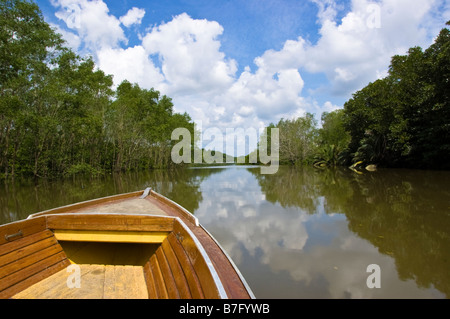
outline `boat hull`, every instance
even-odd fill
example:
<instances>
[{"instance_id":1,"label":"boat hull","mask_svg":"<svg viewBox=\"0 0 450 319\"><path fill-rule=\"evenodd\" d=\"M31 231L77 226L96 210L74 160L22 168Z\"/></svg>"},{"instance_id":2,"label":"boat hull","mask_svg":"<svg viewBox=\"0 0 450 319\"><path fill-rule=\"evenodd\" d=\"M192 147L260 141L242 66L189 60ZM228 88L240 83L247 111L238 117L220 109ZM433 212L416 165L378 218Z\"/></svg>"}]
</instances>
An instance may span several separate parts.
<instances>
[{"instance_id":1,"label":"boat hull","mask_svg":"<svg viewBox=\"0 0 450 319\"><path fill-rule=\"evenodd\" d=\"M196 217L179 205L157 193L146 190L66 206L31 215L28 219L0 226L0 298L190 298L254 298L253 294L235 265L219 244L199 223ZM79 279L81 287L73 288L70 283Z\"/></svg>"}]
</instances>

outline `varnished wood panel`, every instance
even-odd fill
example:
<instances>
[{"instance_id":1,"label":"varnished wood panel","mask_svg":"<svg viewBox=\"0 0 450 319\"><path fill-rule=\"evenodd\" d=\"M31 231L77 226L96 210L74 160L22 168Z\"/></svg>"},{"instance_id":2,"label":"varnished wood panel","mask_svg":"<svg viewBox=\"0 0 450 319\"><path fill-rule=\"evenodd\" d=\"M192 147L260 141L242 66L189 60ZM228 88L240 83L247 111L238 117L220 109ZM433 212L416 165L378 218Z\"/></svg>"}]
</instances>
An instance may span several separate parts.
<instances>
[{"instance_id":1,"label":"varnished wood panel","mask_svg":"<svg viewBox=\"0 0 450 319\"><path fill-rule=\"evenodd\" d=\"M73 213L78 209L115 200L110 198L92 201L51 211L55 214L28 220L26 224L10 224L8 229L1 228L8 236L21 231L21 236L11 237L9 243L4 240L4 234L0 232L0 261L15 244L18 250L25 248L31 241L30 236L49 236L49 231L45 231L47 225L49 229L92 231L100 230L108 232L112 231L129 232L175 232L166 238L157 257L152 257L144 267L145 280L153 285L147 285L147 293L152 299L156 294L159 298L176 297L189 298L189 293L192 298L219 298L220 296L215 280L205 259L196 247L195 242L188 232L173 219L165 219L154 215L152 220L147 216L119 214L103 215ZM248 298L249 296L239 276L225 254L210 236L202 228L192 224L193 220L190 216L180 212L179 207L163 199L153 197L148 199L155 203L169 215L181 218L202 244L209 257L216 271L212 270L216 281L219 277L224 286L226 292L230 298ZM164 282L163 273L169 274L169 270L172 275L173 282ZM29 265L25 263L21 266L28 268L36 266L37 263ZM19 264L15 264L16 274L21 272ZM136 196L138 192L132 195L126 193L124 198ZM43 276L37 273L28 278ZM175 273L180 274L180 269L184 276L173 275ZM174 284L176 288L176 294L175 289L169 288ZM67 214L57 215L63 212L71 212ZM6 258L2 263L6 265ZM3 245L10 245L9 248Z\"/></svg>"},{"instance_id":2,"label":"varnished wood panel","mask_svg":"<svg viewBox=\"0 0 450 319\"><path fill-rule=\"evenodd\" d=\"M12 297L14 299L29 299L50 298L50 296L57 296L57 298L64 298L66 294L61 290L59 286L63 285L67 288L67 283L68 277L73 273L67 271L67 266L60 270L23 290L19 292Z\"/></svg>"},{"instance_id":3,"label":"varnished wood panel","mask_svg":"<svg viewBox=\"0 0 450 319\"><path fill-rule=\"evenodd\" d=\"M188 232L184 228L180 223L176 222L174 225L174 232L180 239L181 244L189 257L190 261L193 266L201 284L202 288L205 298L210 299L214 299L221 298L217 287L211 272L204 258L198 248L195 242Z\"/></svg>"},{"instance_id":4,"label":"varnished wood panel","mask_svg":"<svg viewBox=\"0 0 450 319\"><path fill-rule=\"evenodd\" d=\"M103 294L103 299L148 299L148 293L146 285L142 266L118 266L106 265Z\"/></svg>"},{"instance_id":5,"label":"varnished wood panel","mask_svg":"<svg viewBox=\"0 0 450 319\"><path fill-rule=\"evenodd\" d=\"M13 273L32 265L37 262L50 256L60 253L62 250L60 245L52 245L43 249L30 254L23 258L14 261L8 264L1 268L1 273L6 276Z\"/></svg>"},{"instance_id":6,"label":"varnished wood panel","mask_svg":"<svg viewBox=\"0 0 450 319\"><path fill-rule=\"evenodd\" d=\"M49 229L70 230L90 230L123 231L171 231L173 227L173 218L169 218L156 216L123 215L77 214L63 214L61 215L53 215L47 216L47 226Z\"/></svg>"},{"instance_id":7,"label":"varnished wood panel","mask_svg":"<svg viewBox=\"0 0 450 319\"><path fill-rule=\"evenodd\" d=\"M45 217L39 217L41 218L23 220L4 225L0 229L0 245L7 243L11 243L26 237L27 236L46 230L46 221ZM5 236L9 236L11 235L18 234L20 231L21 235L13 237L8 241Z\"/></svg>"},{"instance_id":8,"label":"varnished wood panel","mask_svg":"<svg viewBox=\"0 0 450 319\"><path fill-rule=\"evenodd\" d=\"M70 263L63 252L53 255L34 264L3 278L0 282L0 299L9 298L17 293L42 280L68 266Z\"/></svg>"},{"instance_id":9,"label":"varnished wood panel","mask_svg":"<svg viewBox=\"0 0 450 319\"><path fill-rule=\"evenodd\" d=\"M161 271L156 255L153 255L150 259L150 268L152 272L155 285L155 287L158 297L158 299L168 299L168 295L164 280Z\"/></svg>"},{"instance_id":10,"label":"varnished wood panel","mask_svg":"<svg viewBox=\"0 0 450 319\"><path fill-rule=\"evenodd\" d=\"M180 274L173 274L168 263L164 253L161 247L156 251L156 256L158 260L158 263L160 267L162 276L163 276L165 286L166 286L168 297L170 299L179 299L180 297L174 278L174 275L177 276Z\"/></svg>"},{"instance_id":11,"label":"varnished wood panel","mask_svg":"<svg viewBox=\"0 0 450 319\"><path fill-rule=\"evenodd\" d=\"M33 243L53 236L53 233L49 230L45 230L34 234L9 242L0 245L0 256L1 256L10 252L16 250L20 249Z\"/></svg>"},{"instance_id":12,"label":"varnished wood panel","mask_svg":"<svg viewBox=\"0 0 450 319\"><path fill-rule=\"evenodd\" d=\"M171 245L167 239L160 245L163 251L171 270L174 277L175 284L179 294L179 297L183 299L191 299L192 297L186 277L178 259L171 246Z\"/></svg>"},{"instance_id":13,"label":"varnished wood panel","mask_svg":"<svg viewBox=\"0 0 450 319\"><path fill-rule=\"evenodd\" d=\"M189 286L189 290L191 294L193 299L203 299L204 297L200 282L194 269L187 255L182 246L178 241L173 233L168 236L167 240L170 244L173 251L182 269L186 279Z\"/></svg>"},{"instance_id":14,"label":"varnished wood panel","mask_svg":"<svg viewBox=\"0 0 450 319\"><path fill-rule=\"evenodd\" d=\"M190 228L198 240L200 241L207 252L218 274L228 296L228 298L235 299L250 299L251 297L249 292L245 286L231 262L215 241L209 234L202 229L202 226Z\"/></svg>"},{"instance_id":15,"label":"varnished wood panel","mask_svg":"<svg viewBox=\"0 0 450 319\"><path fill-rule=\"evenodd\" d=\"M23 258L27 256L40 251L46 248L57 244L57 240L52 236L42 240L38 241L32 243L27 246L11 251L8 253L0 256L0 268L15 261L19 261ZM59 248L60 252L62 249L60 246Z\"/></svg>"},{"instance_id":16,"label":"varnished wood panel","mask_svg":"<svg viewBox=\"0 0 450 319\"><path fill-rule=\"evenodd\" d=\"M162 203L167 207L169 207L177 211L178 215L181 216L186 219L191 223L197 226L198 226L198 219L183 207L162 195L156 192L152 191L150 196L149 196L145 199L153 203Z\"/></svg>"},{"instance_id":17,"label":"varnished wood panel","mask_svg":"<svg viewBox=\"0 0 450 319\"><path fill-rule=\"evenodd\" d=\"M53 272L70 263L58 242L54 237L52 232L46 229L46 217L40 217L38 218L24 220L5 225L0 228L0 298L7 298L21 290L52 274ZM5 240L5 235L10 235L20 231L22 235Z\"/></svg>"},{"instance_id":18,"label":"varnished wood panel","mask_svg":"<svg viewBox=\"0 0 450 319\"><path fill-rule=\"evenodd\" d=\"M150 261L148 261L144 266L144 274L147 287L148 294L150 299L157 299L158 297L157 290L156 292L155 280L152 272L150 266Z\"/></svg>"}]
</instances>

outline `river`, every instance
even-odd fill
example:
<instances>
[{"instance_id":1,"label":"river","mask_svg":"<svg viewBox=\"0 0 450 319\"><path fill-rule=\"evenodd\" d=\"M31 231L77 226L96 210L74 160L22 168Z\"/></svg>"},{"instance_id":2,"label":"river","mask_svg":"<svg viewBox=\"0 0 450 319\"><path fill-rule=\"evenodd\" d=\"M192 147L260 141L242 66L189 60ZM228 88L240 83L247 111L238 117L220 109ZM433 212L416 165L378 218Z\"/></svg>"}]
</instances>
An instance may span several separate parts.
<instances>
[{"instance_id":1,"label":"river","mask_svg":"<svg viewBox=\"0 0 450 319\"><path fill-rule=\"evenodd\" d=\"M13 184L0 182L0 224L26 218L31 213L80 201L152 187L157 191L177 202L195 214L226 250L240 270L257 298L450 298L450 172L383 169L371 173L357 174L348 169L322 169L281 167L276 175L261 175L259 167L243 166L189 168L171 171L163 170L116 175L99 178L75 178L53 181L17 181ZM379 267L374 270L370 265Z\"/></svg>"}]
</instances>

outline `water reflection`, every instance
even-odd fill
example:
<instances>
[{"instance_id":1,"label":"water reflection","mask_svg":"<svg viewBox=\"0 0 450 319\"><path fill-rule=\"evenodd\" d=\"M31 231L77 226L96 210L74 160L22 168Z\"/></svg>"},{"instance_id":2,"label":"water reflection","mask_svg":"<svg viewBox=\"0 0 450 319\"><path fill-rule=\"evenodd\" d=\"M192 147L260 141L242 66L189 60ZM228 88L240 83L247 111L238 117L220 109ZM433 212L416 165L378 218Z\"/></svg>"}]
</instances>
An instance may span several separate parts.
<instances>
[{"instance_id":1,"label":"water reflection","mask_svg":"<svg viewBox=\"0 0 450 319\"><path fill-rule=\"evenodd\" d=\"M448 264L450 255L448 174L444 172L382 171L368 175L358 175L346 170L317 171L308 169L281 168L277 175L260 175L257 169L238 170L232 169L209 178L202 184L203 201L196 213L200 220L218 239L237 263L252 287L257 297L282 298L434 298L450 296ZM367 266L374 263L380 265L382 270L382 289L370 289L366 286Z\"/></svg>"},{"instance_id":2,"label":"water reflection","mask_svg":"<svg viewBox=\"0 0 450 319\"><path fill-rule=\"evenodd\" d=\"M171 171L155 171L91 179L78 178L61 181L33 183L25 181L0 185L0 222L4 223L24 218L35 212L79 201L152 187L192 211L228 252L238 266L258 298L450 298L450 186L450 172L436 172L397 170L382 170L361 176L348 170L321 170L281 167L276 175L261 175L259 167L240 167L200 168ZM378 264L381 268L381 289L369 289L365 283L369 274L365 271L370 264Z\"/></svg>"},{"instance_id":3,"label":"water reflection","mask_svg":"<svg viewBox=\"0 0 450 319\"><path fill-rule=\"evenodd\" d=\"M123 193L141 190L150 187L176 201L182 199L185 207L191 211L195 211L202 200L202 194L199 188L202 181L210 175L218 172L213 170L205 170L197 171L184 169L182 170L157 170L145 172L111 175L100 178L93 178L77 177L60 180L40 180L36 183L32 180L18 180L13 183L0 183L0 224L6 223L25 218L30 214L49 209L82 201Z\"/></svg>"}]
</instances>

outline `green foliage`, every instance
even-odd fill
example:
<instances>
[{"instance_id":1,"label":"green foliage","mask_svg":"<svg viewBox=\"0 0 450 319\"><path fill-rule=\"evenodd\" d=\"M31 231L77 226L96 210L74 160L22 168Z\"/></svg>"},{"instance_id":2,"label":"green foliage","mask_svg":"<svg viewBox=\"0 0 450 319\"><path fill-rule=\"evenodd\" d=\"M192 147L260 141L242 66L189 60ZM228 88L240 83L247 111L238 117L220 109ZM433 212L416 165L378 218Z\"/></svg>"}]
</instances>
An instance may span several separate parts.
<instances>
[{"instance_id":1,"label":"green foliage","mask_svg":"<svg viewBox=\"0 0 450 319\"><path fill-rule=\"evenodd\" d=\"M385 78L374 82L354 94L352 99L345 103L344 125L351 137L349 147L353 162L361 161L389 166L398 166L418 168L450 168L450 99L450 31L444 28L436 39L434 44L424 51L419 46L409 49L408 54L403 56L393 56L389 71L389 75Z\"/></svg>"},{"instance_id":2,"label":"green foliage","mask_svg":"<svg viewBox=\"0 0 450 319\"><path fill-rule=\"evenodd\" d=\"M170 165L170 152L173 145L171 138L171 133L175 128L182 127L188 128L193 133L194 127L188 114L173 113L173 105L171 99L166 96L160 97L160 93L152 89L148 90L140 88L137 84L132 84L125 80L118 86L115 100L108 111L106 124L108 135L113 145L113 169L117 171L153 167L166 167Z\"/></svg>"},{"instance_id":3,"label":"green foliage","mask_svg":"<svg viewBox=\"0 0 450 319\"><path fill-rule=\"evenodd\" d=\"M337 146L333 144L329 145L328 143L323 145L319 146L314 157L314 167L335 167L340 165L343 160L341 156L342 150Z\"/></svg>"},{"instance_id":4,"label":"green foliage","mask_svg":"<svg viewBox=\"0 0 450 319\"><path fill-rule=\"evenodd\" d=\"M350 139L349 133L345 130L344 123L344 111L341 109L328 113L329 112L324 112L321 117L322 125L318 132L319 138L319 145L314 158L316 167L333 167L345 164L346 162L346 152Z\"/></svg>"},{"instance_id":5,"label":"green foliage","mask_svg":"<svg viewBox=\"0 0 450 319\"><path fill-rule=\"evenodd\" d=\"M279 141L280 163L288 163L294 165L301 165L310 162L316 148L317 132L316 125L317 123L312 114L308 113L303 117L300 117L296 119L290 120L281 119L276 126L279 128Z\"/></svg>"},{"instance_id":6,"label":"green foliage","mask_svg":"<svg viewBox=\"0 0 450 319\"><path fill-rule=\"evenodd\" d=\"M309 113L304 117L292 120L281 120L274 126L280 128L280 163L296 165L314 162L315 167L326 167L359 163L365 166L372 164L389 167L399 167L445 169L450 169L450 29L444 28L431 46L424 51L419 47L410 48L406 55L392 57L388 76L369 84L361 90L353 94L352 98L346 102L343 110L322 114L322 127L317 130L313 116Z\"/></svg>"},{"instance_id":7,"label":"green foliage","mask_svg":"<svg viewBox=\"0 0 450 319\"><path fill-rule=\"evenodd\" d=\"M316 127L317 123L313 114L308 113L303 117L289 120L281 119L276 125L272 123L266 128L260 138L267 140L267 153L272 154L271 146L272 144L271 138L270 129L275 128L279 128L279 160L280 164L298 165L306 164L311 162L317 145L318 132ZM249 154L246 157L246 162L249 162Z\"/></svg>"},{"instance_id":8,"label":"green foliage","mask_svg":"<svg viewBox=\"0 0 450 319\"><path fill-rule=\"evenodd\" d=\"M339 148L346 148L349 142L350 138L349 134L345 129L343 120L344 118L344 110L340 109L332 112L324 112L321 117L322 126L319 130L319 137L322 144L334 145Z\"/></svg>"},{"instance_id":9,"label":"green foliage","mask_svg":"<svg viewBox=\"0 0 450 319\"><path fill-rule=\"evenodd\" d=\"M62 38L45 22L37 4L23 0L0 0L0 168L1 176L30 175L37 177L48 177L64 175L85 174L97 175L104 172L168 166L171 146L170 133L175 127L186 127L193 132L193 124L188 114L174 114L172 100L154 90L145 90L124 80L114 93L112 77L97 69L92 58L81 58L65 46Z\"/></svg>"},{"instance_id":10,"label":"green foliage","mask_svg":"<svg viewBox=\"0 0 450 319\"><path fill-rule=\"evenodd\" d=\"M309 165L313 164L317 167L332 167L341 165L345 163L347 148L350 138L349 134L344 127L344 115L343 110L338 110L328 113L323 113L322 118L322 127L319 129L313 114L307 113L305 116L289 120L281 119L276 125L270 124L259 138L268 140L268 153L271 154L270 145L272 144L270 139L271 135L266 133L270 128L279 128L279 159L281 164L296 165ZM248 162L248 155L245 160Z\"/></svg>"},{"instance_id":11,"label":"green foliage","mask_svg":"<svg viewBox=\"0 0 450 319\"><path fill-rule=\"evenodd\" d=\"M102 172L97 169L86 163L83 163L79 164L75 164L70 167L66 172L66 175L70 176L77 175L89 175L93 176L98 175L102 175Z\"/></svg>"}]
</instances>

